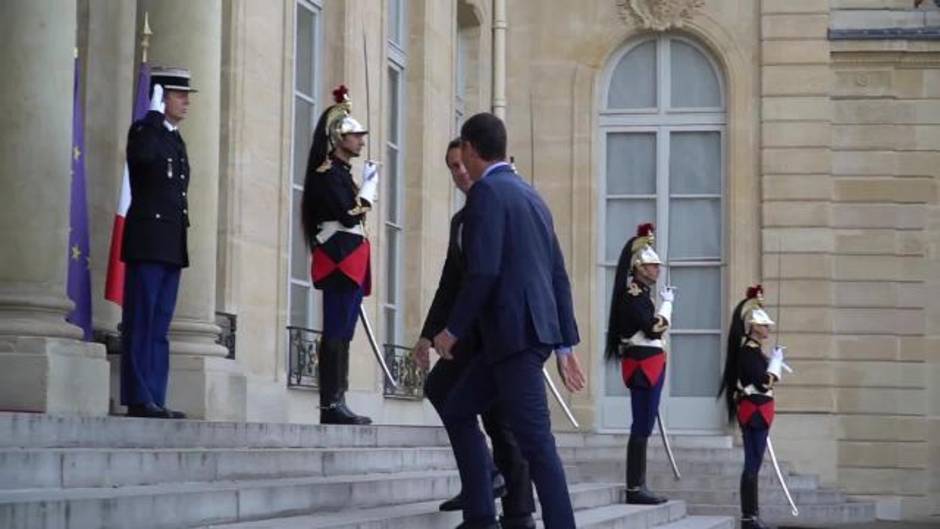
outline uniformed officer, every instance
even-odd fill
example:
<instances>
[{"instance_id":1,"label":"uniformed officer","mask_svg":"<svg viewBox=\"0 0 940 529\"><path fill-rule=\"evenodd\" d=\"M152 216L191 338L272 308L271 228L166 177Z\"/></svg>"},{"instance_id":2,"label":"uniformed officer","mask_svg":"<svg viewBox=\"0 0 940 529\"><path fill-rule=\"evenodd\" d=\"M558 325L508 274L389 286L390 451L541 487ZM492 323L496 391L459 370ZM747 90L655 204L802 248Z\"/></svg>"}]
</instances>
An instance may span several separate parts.
<instances>
[{"instance_id":1,"label":"uniformed officer","mask_svg":"<svg viewBox=\"0 0 940 529\"><path fill-rule=\"evenodd\" d=\"M377 197L378 171L375 162L365 161L362 187L356 184L351 174L351 159L359 156L365 143L366 129L350 115L351 103L345 85L333 91L335 103L323 112L314 131L306 172L302 204L302 224L306 240L312 251L311 274L315 288L323 291L323 330L319 350L320 424L371 424L370 418L353 413L345 404L345 394L348 388L349 349L363 297L371 292L370 261L370 245L364 230L365 215L371 208Z\"/></svg>"},{"instance_id":2,"label":"uniformed officer","mask_svg":"<svg viewBox=\"0 0 940 529\"><path fill-rule=\"evenodd\" d=\"M619 257L612 294L607 339L607 357L620 359L623 381L630 390L633 422L627 448L627 502L633 504L658 504L668 501L651 493L646 487L646 456L648 440L658 416L658 410L665 377L666 358L663 340L671 321L675 289L668 285L660 293L662 303L657 311L651 294L659 278L661 261L654 249L654 226L648 223L639 226L636 235L627 241Z\"/></svg>"},{"instance_id":3,"label":"uniformed officer","mask_svg":"<svg viewBox=\"0 0 940 529\"><path fill-rule=\"evenodd\" d=\"M121 259L126 263L122 331L121 398L129 416L159 418L184 418L185 414L167 409L165 405L169 363L169 343L167 335L175 307L181 270L188 266L187 233L189 218L187 191L191 175L186 147L178 128L189 109L189 94L196 91L190 85L189 69L154 67L151 72L151 110L140 120L133 123L129 131L126 152L132 198L126 217Z\"/></svg>"},{"instance_id":4,"label":"uniformed officer","mask_svg":"<svg viewBox=\"0 0 940 529\"><path fill-rule=\"evenodd\" d=\"M774 384L781 379L784 347L775 346L769 357L763 353L762 343L768 338L773 321L763 309L763 289L759 284L748 289L744 300L738 303L733 313L729 331L726 362L719 396L724 394L729 421L737 420L742 432L745 461L740 483L741 506L742 512L741 529L768 529L759 518L758 477L774 415Z\"/></svg>"}]
</instances>

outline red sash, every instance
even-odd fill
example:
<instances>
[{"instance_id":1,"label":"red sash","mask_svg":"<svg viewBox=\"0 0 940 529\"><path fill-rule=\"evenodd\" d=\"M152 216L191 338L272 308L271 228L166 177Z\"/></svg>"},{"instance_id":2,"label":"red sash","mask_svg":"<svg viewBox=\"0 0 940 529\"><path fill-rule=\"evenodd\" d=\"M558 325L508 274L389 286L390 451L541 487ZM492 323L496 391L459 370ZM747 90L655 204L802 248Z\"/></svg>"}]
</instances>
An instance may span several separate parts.
<instances>
[{"instance_id":1,"label":"red sash","mask_svg":"<svg viewBox=\"0 0 940 529\"><path fill-rule=\"evenodd\" d=\"M772 424L775 414L775 401L772 399L762 404L757 404L749 399L745 398L739 402L737 416L740 424L743 426L749 425L755 413L760 413L768 428Z\"/></svg>"},{"instance_id":2,"label":"red sash","mask_svg":"<svg viewBox=\"0 0 940 529\"><path fill-rule=\"evenodd\" d=\"M624 358L621 364L623 381L627 387L631 387L634 374L639 368L647 380L650 387L654 386L658 382L664 371L666 363L666 356L664 352L639 360L629 357Z\"/></svg>"},{"instance_id":3,"label":"red sash","mask_svg":"<svg viewBox=\"0 0 940 529\"><path fill-rule=\"evenodd\" d=\"M337 263L325 252L318 246L313 252L311 267L311 273L314 283L321 281L337 271L341 272L358 285L362 287L368 277L371 248L368 239L363 238L363 243Z\"/></svg>"}]
</instances>

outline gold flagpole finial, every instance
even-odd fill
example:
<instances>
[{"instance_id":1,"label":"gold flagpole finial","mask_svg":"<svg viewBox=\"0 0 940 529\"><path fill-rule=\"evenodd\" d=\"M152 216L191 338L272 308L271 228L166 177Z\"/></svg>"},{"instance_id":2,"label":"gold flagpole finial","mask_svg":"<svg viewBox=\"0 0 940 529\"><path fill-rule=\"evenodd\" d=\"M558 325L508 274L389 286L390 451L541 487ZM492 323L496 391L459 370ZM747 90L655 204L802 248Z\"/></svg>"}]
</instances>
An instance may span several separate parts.
<instances>
[{"instance_id":1,"label":"gold flagpole finial","mask_svg":"<svg viewBox=\"0 0 940 529\"><path fill-rule=\"evenodd\" d=\"M148 53L150 37L152 33L149 23L149 12L145 12L144 25L142 34L143 36L141 40L142 56L142 62L147 64L148 60Z\"/></svg>"},{"instance_id":2,"label":"gold flagpole finial","mask_svg":"<svg viewBox=\"0 0 940 529\"><path fill-rule=\"evenodd\" d=\"M79 56L79 50L77 46L75 46L73 52L74 50L74 57L76 60Z\"/></svg>"}]
</instances>

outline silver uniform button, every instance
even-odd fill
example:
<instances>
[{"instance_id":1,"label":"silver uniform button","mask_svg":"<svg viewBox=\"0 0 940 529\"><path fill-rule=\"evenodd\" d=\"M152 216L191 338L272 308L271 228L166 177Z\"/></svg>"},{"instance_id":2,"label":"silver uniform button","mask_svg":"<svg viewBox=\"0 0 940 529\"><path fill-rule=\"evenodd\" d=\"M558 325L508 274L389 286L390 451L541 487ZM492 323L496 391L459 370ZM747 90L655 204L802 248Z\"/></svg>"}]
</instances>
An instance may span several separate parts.
<instances>
[{"instance_id":1,"label":"silver uniform button","mask_svg":"<svg viewBox=\"0 0 940 529\"><path fill-rule=\"evenodd\" d=\"M183 209L183 213L186 214L188 214L188 209Z\"/></svg>"},{"instance_id":2,"label":"silver uniform button","mask_svg":"<svg viewBox=\"0 0 940 529\"><path fill-rule=\"evenodd\" d=\"M187 195L187 194L184 190L182 193L183 198L184 197L188 196Z\"/></svg>"},{"instance_id":3,"label":"silver uniform button","mask_svg":"<svg viewBox=\"0 0 940 529\"><path fill-rule=\"evenodd\" d=\"M161 217L161 216L158 212L156 215L155 213L155 218L158 219L162 218Z\"/></svg>"}]
</instances>

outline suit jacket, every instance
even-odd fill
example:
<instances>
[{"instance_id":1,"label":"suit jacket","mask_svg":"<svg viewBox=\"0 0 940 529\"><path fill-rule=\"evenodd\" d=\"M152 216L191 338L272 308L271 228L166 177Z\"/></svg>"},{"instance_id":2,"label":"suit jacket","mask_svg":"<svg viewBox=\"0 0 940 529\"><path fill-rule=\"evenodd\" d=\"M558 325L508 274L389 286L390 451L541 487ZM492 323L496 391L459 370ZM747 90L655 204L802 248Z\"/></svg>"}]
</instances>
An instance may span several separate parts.
<instances>
[{"instance_id":1,"label":"suit jacket","mask_svg":"<svg viewBox=\"0 0 940 529\"><path fill-rule=\"evenodd\" d=\"M463 254L460 245L460 230L464 217L464 209L460 209L451 219L447 254L437 289L425 320L421 333L421 337L431 340L445 328L464 280L466 267ZM466 360L479 349L481 343L478 326L474 325L469 333L458 341L453 352L457 360Z\"/></svg>"},{"instance_id":2,"label":"suit jacket","mask_svg":"<svg viewBox=\"0 0 940 529\"><path fill-rule=\"evenodd\" d=\"M579 341L569 281L549 209L535 190L520 178L509 166L505 165L495 169L471 188L465 212L462 239L466 265L466 275L447 325L448 330L459 338L465 336L478 320L481 329L486 360L492 362L526 349L541 347L575 346Z\"/></svg>"},{"instance_id":3,"label":"suit jacket","mask_svg":"<svg viewBox=\"0 0 940 529\"><path fill-rule=\"evenodd\" d=\"M160 262L183 267L188 266L187 230L189 223L187 191L191 175L185 143L178 131L170 131L164 125L164 114L151 110L140 120L132 124L128 136L126 152L132 198L126 217L122 248L122 260L126 262Z\"/></svg>"}]
</instances>

